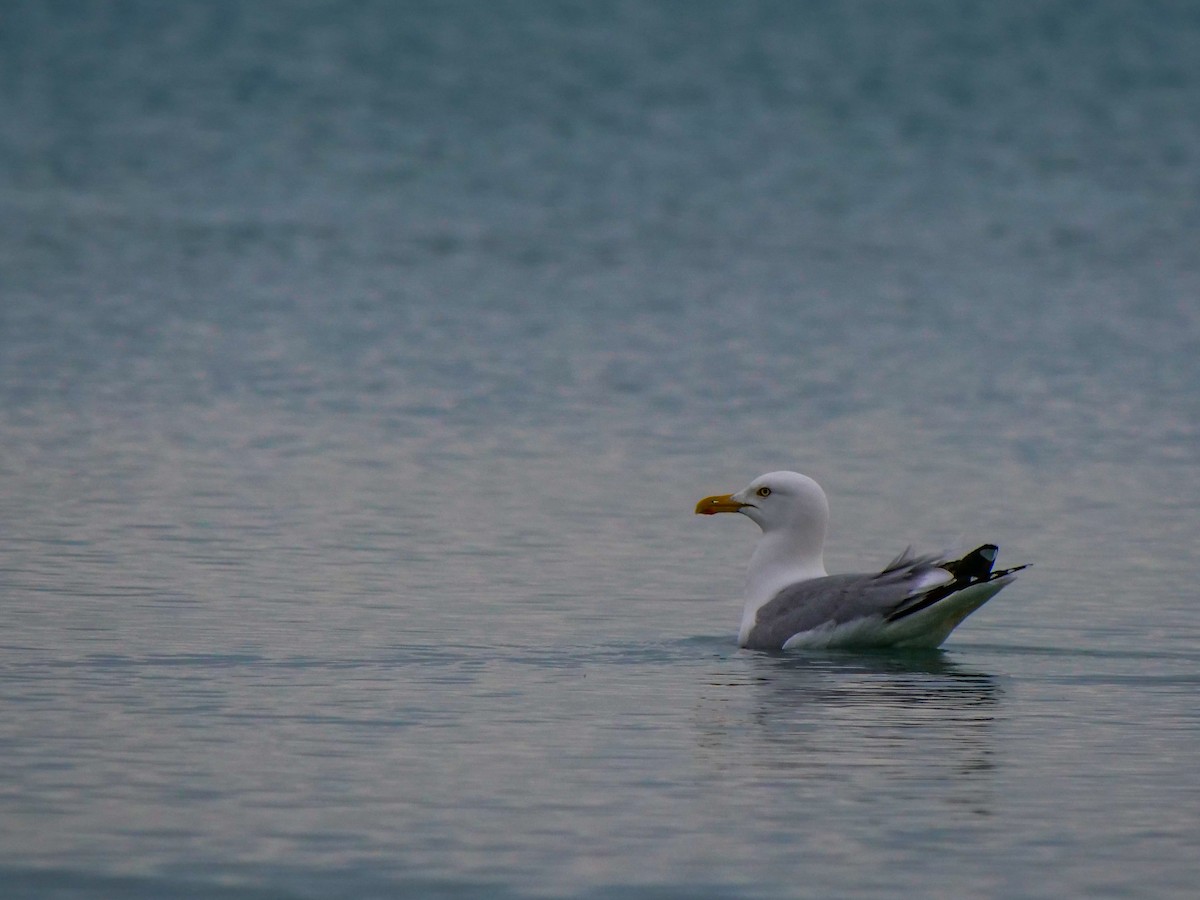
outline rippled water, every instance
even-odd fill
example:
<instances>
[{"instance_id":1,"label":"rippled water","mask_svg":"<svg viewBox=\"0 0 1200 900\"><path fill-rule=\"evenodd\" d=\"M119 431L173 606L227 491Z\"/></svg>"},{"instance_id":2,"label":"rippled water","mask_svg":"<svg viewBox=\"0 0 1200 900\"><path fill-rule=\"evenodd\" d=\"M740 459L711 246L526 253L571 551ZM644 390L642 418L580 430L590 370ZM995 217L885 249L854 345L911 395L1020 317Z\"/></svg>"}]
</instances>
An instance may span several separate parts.
<instances>
[{"instance_id":1,"label":"rippled water","mask_svg":"<svg viewBox=\"0 0 1200 900\"><path fill-rule=\"evenodd\" d=\"M1189 4L859 4L333 4L17 5L0 30L0 613L0 886L5 897L367 897L1190 896L1199 877L1200 792L1190 774L1200 743L1195 527L1200 509L1200 269L1197 265L1200 19ZM695 500L783 466L816 476L831 496L830 570L878 567L904 546L997 541L1002 563L1034 565L932 654L755 654L735 648L740 579L755 533L750 523L691 516Z\"/></svg>"}]
</instances>

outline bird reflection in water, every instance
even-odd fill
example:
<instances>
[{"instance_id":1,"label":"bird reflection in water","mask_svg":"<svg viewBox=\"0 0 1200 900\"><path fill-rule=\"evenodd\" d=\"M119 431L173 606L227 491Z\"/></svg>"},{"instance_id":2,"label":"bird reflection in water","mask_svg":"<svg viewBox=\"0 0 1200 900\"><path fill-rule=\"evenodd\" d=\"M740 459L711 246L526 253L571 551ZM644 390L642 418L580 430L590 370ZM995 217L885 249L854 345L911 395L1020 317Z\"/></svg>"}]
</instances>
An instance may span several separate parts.
<instances>
[{"instance_id":1,"label":"bird reflection in water","mask_svg":"<svg viewBox=\"0 0 1200 900\"><path fill-rule=\"evenodd\" d=\"M719 763L720 777L736 779L739 791L785 786L789 791L825 791L841 786L863 792L863 799L890 796L902 800L909 794L925 803L941 801L986 816L991 805L991 773L995 766L995 728L1002 711L1003 693L993 676L969 669L951 660L943 650L906 653L737 654L727 681L712 683L697 709L700 757Z\"/></svg>"}]
</instances>

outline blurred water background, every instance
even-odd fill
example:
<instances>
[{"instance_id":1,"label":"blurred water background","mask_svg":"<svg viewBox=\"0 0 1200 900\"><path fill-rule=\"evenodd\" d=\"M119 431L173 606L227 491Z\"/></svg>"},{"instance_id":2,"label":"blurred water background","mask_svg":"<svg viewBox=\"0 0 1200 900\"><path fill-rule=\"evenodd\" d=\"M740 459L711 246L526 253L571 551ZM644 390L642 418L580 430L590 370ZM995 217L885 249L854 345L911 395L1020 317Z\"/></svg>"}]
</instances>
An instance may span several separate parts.
<instances>
[{"instance_id":1,"label":"blurred water background","mask_svg":"<svg viewBox=\"0 0 1200 900\"><path fill-rule=\"evenodd\" d=\"M1191 2L419 2L8 2L0 12L0 891L9 898L1193 896L1200 876L1200 662L1196 530L1200 500L1200 7ZM796 468L821 480L832 500L831 571L879 567L902 548L998 542L1001 563L1034 565L931 655L767 655L736 650L741 574L756 532L748 521L693 517L694 501L774 468Z\"/></svg>"}]
</instances>

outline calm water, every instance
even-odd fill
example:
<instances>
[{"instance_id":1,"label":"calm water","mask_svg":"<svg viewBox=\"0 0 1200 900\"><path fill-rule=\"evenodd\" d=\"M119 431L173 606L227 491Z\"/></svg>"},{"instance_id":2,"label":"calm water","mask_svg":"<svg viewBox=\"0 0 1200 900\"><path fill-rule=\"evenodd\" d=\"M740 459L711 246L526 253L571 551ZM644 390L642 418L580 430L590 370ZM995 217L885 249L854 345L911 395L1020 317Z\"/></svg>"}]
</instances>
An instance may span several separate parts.
<instances>
[{"instance_id":1,"label":"calm water","mask_svg":"<svg viewBox=\"0 0 1200 900\"><path fill-rule=\"evenodd\" d=\"M34 898L1192 896L1200 876L1200 596L1196 583L1200 485L1200 12L1180 3L301 3L8 4L0 23L0 894ZM1002 563L1034 566L931 655L768 655L737 650L740 578L756 531L749 522L691 516L695 500L781 466L816 476L832 497L831 570L878 567L903 547L999 542Z\"/></svg>"}]
</instances>

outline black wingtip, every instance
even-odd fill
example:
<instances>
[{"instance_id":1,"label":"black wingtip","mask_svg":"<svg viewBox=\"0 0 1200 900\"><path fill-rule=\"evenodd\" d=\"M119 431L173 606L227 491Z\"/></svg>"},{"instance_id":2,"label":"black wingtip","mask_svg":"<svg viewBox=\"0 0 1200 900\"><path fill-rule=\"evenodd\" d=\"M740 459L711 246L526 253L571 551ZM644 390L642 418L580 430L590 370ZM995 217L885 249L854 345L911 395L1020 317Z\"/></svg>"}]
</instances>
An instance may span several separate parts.
<instances>
[{"instance_id":1,"label":"black wingtip","mask_svg":"<svg viewBox=\"0 0 1200 900\"><path fill-rule=\"evenodd\" d=\"M1024 564L1002 570L992 573L992 580L1000 578L1020 571L1028 568L1033 564Z\"/></svg>"},{"instance_id":2,"label":"black wingtip","mask_svg":"<svg viewBox=\"0 0 1200 900\"><path fill-rule=\"evenodd\" d=\"M951 573L955 579L955 583L965 585L972 582L988 580L998 552L998 546L993 544L986 544L979 547L957 560L942 564L942 568Z\"/></svg>"},{"instance_id":3,"label":"black wingtip","mask_svg":"<svg viewBox=\"0 0 1200 900\"><path fill-rule=\"evenodd\" d=\"M918 600L893 612L886 617L887 621L893 622L925 609L966 588L998 580L1029 567L1025 564L1006 569L993 571L992 567L998 552L997 544L985 544L958 560L941 563L939 567L951 573L954 578L953 583L935 588L925 594Z\"/></svg>"}]
</instances>

